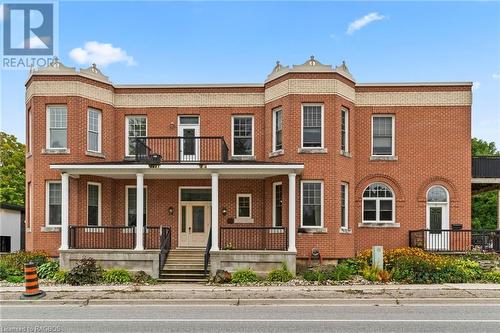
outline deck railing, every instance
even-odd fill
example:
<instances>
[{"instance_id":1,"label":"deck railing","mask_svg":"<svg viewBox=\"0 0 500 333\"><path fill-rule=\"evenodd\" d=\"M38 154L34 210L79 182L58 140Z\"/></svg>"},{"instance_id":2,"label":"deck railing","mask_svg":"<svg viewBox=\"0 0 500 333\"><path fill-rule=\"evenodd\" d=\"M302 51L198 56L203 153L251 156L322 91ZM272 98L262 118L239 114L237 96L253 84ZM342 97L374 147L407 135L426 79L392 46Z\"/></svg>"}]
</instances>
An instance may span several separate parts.
<instances>
[{"instance_id":1,"label":"deck railing","mask_svg":"<svg viewBox=\"0 0 500 333\"><path fill-rule=\"evenodd\" d=\"M288 248L288 235L286 227L220 227L219 244L219 248L222 250L271 250L286 251Z\"/></svg>"},{"instance_id":2,"label":"deck railing","mask_svg":"<svg viewBox=\"0 0 500 333\"><path fill-rule=\"evenodd\" d=\"M421 248L427 251L438 252L466 252L475 249L492 252L500 252L500 230L483 230L447 229L443 230L439 229L422 229L420 230L414 230L409 232L409 246Z\"/></svg>"},{"instance_id":3,"label":"deck railing","mask_svg":"<svg viewBox=\"0 0 500 333\"><path fill-rule=\"evenodd\" d=\"M135 139L135 161L151 164L170 163L222 163L228 161L228 147L223 137L201 137L198 136L194 137L145 137Z\"/></svg>"}]
</instances>

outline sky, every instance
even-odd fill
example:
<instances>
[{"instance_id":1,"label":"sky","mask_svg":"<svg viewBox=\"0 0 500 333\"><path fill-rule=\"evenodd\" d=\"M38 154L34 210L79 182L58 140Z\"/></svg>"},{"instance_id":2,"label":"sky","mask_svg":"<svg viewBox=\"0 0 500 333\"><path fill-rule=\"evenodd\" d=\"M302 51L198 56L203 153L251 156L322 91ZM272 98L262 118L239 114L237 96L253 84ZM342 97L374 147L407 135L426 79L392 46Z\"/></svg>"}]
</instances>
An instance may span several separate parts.
<instances>
[{"instance_id":1,"label":"sky","mask_svg":"<svg viewBox=\"0 0 500 333\"><path fill-rule=\"evenodd\" d=\"M500 2L229 2L137 2L129 1L95 2L61 1L58 6L58 56L65 65L78 68L87 67L93 62L116 84L142 83L262 83L278 60L285 65L302 64L313 54L321 63L339 65L344 59L357 82L474 81L473 98L472 136L493 142L500 148ZM28 71L1 70L1 130L17 136L21 142L25 142L24 85Z\"/></svg>"}]
</instances>

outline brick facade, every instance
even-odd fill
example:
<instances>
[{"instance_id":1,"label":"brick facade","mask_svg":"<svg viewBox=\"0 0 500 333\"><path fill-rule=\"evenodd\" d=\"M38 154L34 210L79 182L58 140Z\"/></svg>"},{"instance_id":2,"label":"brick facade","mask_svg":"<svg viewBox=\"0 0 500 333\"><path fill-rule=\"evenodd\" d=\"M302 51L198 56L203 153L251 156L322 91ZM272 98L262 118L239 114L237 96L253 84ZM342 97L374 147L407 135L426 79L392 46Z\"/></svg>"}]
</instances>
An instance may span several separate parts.
<instances>
[{"instance_id":1,"label":"brick facade","mask_svg":"<svg viewBox=\"0 0 500 333\"><path fill-rule=\"evenodd\" d=\"M177 136L178 115L200 115L200 136L223 136L231 151L231 115L254 115L254 153L256 161L304 164L303 172L297 178L296 214L297 234L297 258L307 258L313 248L318 248L324 258L346 258L375 244L390 248L408 245L408 231L426 228L426 192L431 185L443 185L449 192L449 222L462 224L465 230L470 228L470 189L471 85L467 83L362 85L355 83L343 68L307 72L306 63L293 70L276 75L262 85L129 87L111 85L99 72L94 77L86 72L71 72L65 69L63 76L54 69L33 74L27 82L26 121L29 125L28 113L32 113L32 128L27 127L27 137L32 143L26 158L26 183L31 182L33 202L28 201L26 249L44 249L56 257L61 239L60 230L46 227L46 180L61 180L61 172L50 168L51 164L122 163L125 152L125 116L130 115L147 115L148 136ZM224 207L229 212L224 216L219 212L219 225L224 226L236 213L236 193L252 193L253 226L272 226L272 183L279 181L283 184L283 225L288 226L288 177L284 175L259 179L221 179L219 185L219 211ZM70 178L69 225L86 225L87 181L96 181L102 184L102 225L125 225L125 185L135 185L135 179L122 179L81 175ZM210 186L210 179L192 179L186 175L180 179L144 179L148 190L147 223L151 226L171 226L174 246L177 246L179 186ZM392 188L395 198L395 226L378 225L368 226L362 223L362 192L373 182L383 182ZM324 188L323 206L324 224L320 233L301 232L301 180L322 180ZM298 150L301 146L301 108L304 103L319 103L324 107L324 150L320 153L304 153ZM371 123L373 114L393 114L395 122L395 157L391 160L371 160ZM68 111L67 145L70 153L54 154L46 153L46 109L51 104L65 104ZM87 155L87 110L90 106L102 111L102 157ZM272 157L272 110L278 107L283 110L283 153ZM342 182L349 183L349 232L340 232L340 186ZM349 109L349 157L341 154L341 108ZM169 216L168 207L174 207L174 214Z\"/></svg>"}]
</instances>

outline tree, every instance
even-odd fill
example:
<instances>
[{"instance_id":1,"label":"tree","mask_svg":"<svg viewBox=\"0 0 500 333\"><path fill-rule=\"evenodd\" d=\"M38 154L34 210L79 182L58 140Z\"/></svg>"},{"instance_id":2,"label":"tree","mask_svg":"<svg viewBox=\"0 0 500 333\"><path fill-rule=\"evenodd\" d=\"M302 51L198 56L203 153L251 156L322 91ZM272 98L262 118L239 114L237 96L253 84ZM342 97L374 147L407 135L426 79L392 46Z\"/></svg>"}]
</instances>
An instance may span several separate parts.
<instances>
[{"instance_id":1,"label":"tree","mask_svg":"<svg viewBox=\"0 0 500 333\"><path fill-rule=\"evenodd\" d=\"M472 229L497 229L497 211L498 191L489 191L491 192L482 193L477 195L472 198ZM472 138L472 156L500 156L500 151L498 151L494 142L489 142L476 138Z\"/></svg>"},{"instance_id":2,"label":"tree","mask_svg":"<svg viewBox=\"0 0 500 333\"><path fill-rule=\"evenodd\" d=\"M17 138L4 132L0 132L0 161L1 165L0 170L0 202L24 206L25 192L25 145L17 141Z\"/></svg>"}]
</instances>

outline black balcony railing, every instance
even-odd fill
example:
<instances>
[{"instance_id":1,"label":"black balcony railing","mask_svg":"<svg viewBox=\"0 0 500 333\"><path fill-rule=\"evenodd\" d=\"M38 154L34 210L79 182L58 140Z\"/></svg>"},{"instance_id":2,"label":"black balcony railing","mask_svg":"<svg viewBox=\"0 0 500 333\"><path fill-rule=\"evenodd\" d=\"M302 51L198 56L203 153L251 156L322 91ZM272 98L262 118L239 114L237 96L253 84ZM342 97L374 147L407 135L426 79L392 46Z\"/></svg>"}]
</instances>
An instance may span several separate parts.
<instances>
[{"instance_id":1,"label":"black balcony railing","mask_svg":"<svg viewBox=\"0 0 500 333\"><path fill-rule=\"evenodd\" d=\"M461 229L455 230L451 229L441 230L422 229L409 232L409 246L421 248L427 251L438 252L467 252L475 249L490 252L500 252L500 230L467 230Z\"/></svg>"},{"instance_id":2,"label":"black balcony railing","mask_svg":"<svg viewBox=\"0 0 500 333\"><path fill-rule=\"evenodd\" d=\"M228 161L228 147L223 137L146 137L135 139L135 150L134 155L136 161L150 164L171 163L222 163Z\"/></svg>"},{"instance_id":3,"label":"black balcony railing","mask_svg":"<svg viewBox=\"0 0 500 333\"><path fill-rule=\"evenodd\" d=\"M269 250L286 251L288 248L288 235L286 227L220 227L219 248L222 250Z\"/></svg>"}]
</instances>

